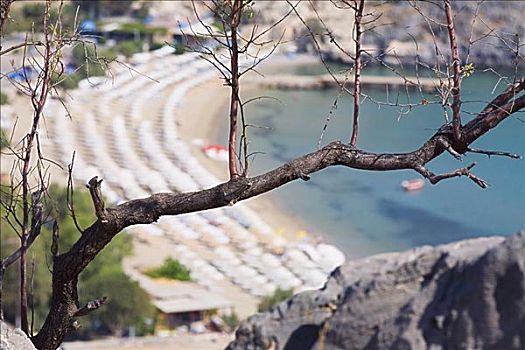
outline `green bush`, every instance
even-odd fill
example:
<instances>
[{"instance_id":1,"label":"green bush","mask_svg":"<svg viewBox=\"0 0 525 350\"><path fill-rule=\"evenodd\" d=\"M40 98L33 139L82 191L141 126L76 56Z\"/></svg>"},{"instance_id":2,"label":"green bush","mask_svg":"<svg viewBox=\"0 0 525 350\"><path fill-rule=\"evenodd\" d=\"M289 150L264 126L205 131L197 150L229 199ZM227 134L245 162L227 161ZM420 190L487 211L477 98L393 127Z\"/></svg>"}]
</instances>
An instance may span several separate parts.
<instances>
[{"instance_id":1,"label":"green bush","mask_svg":"<svg viewBox=\"0 0 525 350\"><path fill-rule=\"evenodd\" d=\"M228 327L230 332L231 332L236 329L240 322L240 320L238 316L235 312L231 312L230 314L226 315L222 315L222 317L221 317L224 322Z\"/></svg>"},{"instance_id":2,"label":"green bush","mask_svg":"<svg viewBox=\"0 0 525 350\"><path fill-rule=\"evenodd\" d=\"M82 77L79 73L75 73L68 75L63 75L65 74L60 75L57 73L53 73L51 80L54 85L58 83L57 87L67 90L74 89L78 87L78 84Z\"/></svg>"},{"instance_id":3,"label":"green bush","mask_svg":"<svg viewBox=\"0 0 525 350\"><path fill-rule=\"evenodd\" d=\"M9 146L9 139L4 129L0 129L0 149L4 150L3 149Z\"/></svg>"},{"instance_id":4,"label":"green bush","mask_svg":"<svg viewBox=\"0 0 525 350\"><path fill-rule=\"evenodd\" d=\"M109 47L111 48L107 48L99 50L99 57L101 57L110 62L116 59L118 55L114 47Z\"/></svg>"},{"instance_id":5,"label":"green bush","mask_svg":"<svg viewBox=\"0 0 525 350\"><path fill-rule=\"evenodd\" d=\"M105 65L105 61L110 61L111 58L103 56L102 53L97 52L97 50L94 44L87 43L85 44L80 44L74 47L72 54L73 62L76 66L81 67L76 73L80 78L79 80L83 79L87 77L100 76L104 76L106 69Z\"/></svg>"},{"instance_id":6,"label":"green bush","mask_svg":"<svg viewBox=\"0 0 525 350\"><path fill-rule=\"evenodd\" d=\"M105 64L103 63L92 62L88 62L88 63L84 68L86 69L80 70L81 74L79 75L83 78L99 76L104 76L106 71Z\"/></svg>"},{"instance_id":7,"label":"green bush","mask_svg":"<svg viewBox=\"0 0 525 350\"><path fill-rule=\"evenodd\" d=\"M7 94L6 94L2 92L0 92L0 105L4 105L9 103L8 98Z\"/></svg>"},{"instance_id":8,"label":"green bush","mask_svg":"<svg viewBox=\"0 0 525 350\"><path fill-rule=\"evenodd\" d=\"M263 298L261 302L259 303L258 308L258 312L262 312L270 310L272 306L285 300L293 296L293 289L286 289L284 290L279 288L271 295L269 295Z\"/></svg>"},{"instance_id":9,"label":"green bush","mask_svg":"<svg viewBox=\"0 0 525 350\"><path fill-rule=\"evenodd\" d=\"M170 257L168 257L161 266L147 270L145 274L153 278L164 278L183 281L191 281L190 271L183 265L177 260Z\"/></svg>"},{"instance_id":10,"label":"green bush","mask_svg":"<svg viewBox=\"0 0 525 350\"><path fill-rule=\"evenodd\" d=\"M134 54L142 51L143 42L141 41L131 40L127 40L121 42L116 45L115 45L113 49L117 52L129 58L130 57Z\"/></svg>"},{"instance_id":11,"label":"green bush","mask_svg":"<svg viewBox=\"0 0 525 350\"><path fill-rule=\"evenodd\" d=\"M154 318L155 312L153 305L148 302L149 298L148 294L143 290L137 282L131 280L124 272L120 264L113 264L109 266L100 266L96 273L92 273L88 278L84 278L79 285L79 290L85 295L86 300L92 300L101 296L107 296L107 303L96 312L87 315L90 322L91 329L86 329L85 332L90 333L95 332L100 329L108 331L113 334L121 334L128 326L136 326L137 335L148 334L146 320Z\"/></svg>"},{"instance_id":12,"label":"green bush","mask_svg":"<svg viewBox=\"0 0 525 350\"><path fill-rule=\"evenodd\" d=\"M26 1L26 3L21 7L15 7L13 6L9 14L10 21L6 21L6 24L3 30L4 35L15 32L30 32L34 29L35 33L43 31L45 6L43 2L39 3L35 1L33 2ZM76 6L75 8L69 4L64 4L62 8L61 19L61 24L64 31L73 29L76 16ZM58 17L58 6L57 2L52 2L50 13L49 23L55 23ZM81 20L81 18L76 19Z\"/></svg>"},{"instance_id":13,"label":"green bush","mask_svg":"<svg viewBox=\"0 0 525 350\"><path fill-rule=\"evenodd\" d=\"M165 44L163 43L153 42L150 47L150 51L152 51L162 48Z\"/></svg>"},{"instance_id":14,"label":"green bush","mask_svg":"<svg viewBox=\"0 0 525 350\"><path fill-rule=\"evenodd\" d=\"M108 297L105 305L98 310L82 318L82 328L69 336L76 338L89 338L96 334L121 334L128 326L135 326L138 335L151 331L148 322L156 317L156 312L147 295L136 282L132 281L123 271L122 264L124 257L132 253L132 237L125 233L120 233L95 258L79 276L80 304L104 296ZM34 304L34 320L35 332L40 328L49 309L51 286L50 262L53 260L50 254L51 230L52 224L47 224L42 227L42 232L28 250L28 270L31 271L31 263L35 262L32 293ZM44 212L49 214L50 221L56 218L60 228L59 252L62 253L78 240L79 236L68 209L66 189L51 184L44 202ZM2 297L5 319L10 322L14 322L17 316L17 302L19 298L17 264L15 263L5 271ZM80 188L75 191L75 211L80 227L85 228L94 222L96 218L93 213L91 197L86 189ZM2 247L0 254L1 258L15 250L19 245L18 236L6 221L2 220L0 224L1 229L0 242ZM1 187L0 196L2 203L10 203L10 191ZM5 217L6 209L0 205L0 216Z\"/></svg>"},{"instance_id":15,"label":"green bush","mask_svg":"<svg viewBox=\"0 0 525 350\"><path fill-rule=\"evenodd\" d=\"M138 32L141 38L143 38L147 35L156 34L166 35L168 32L167 28L159 27L153 27L147 26L141 23L123 23L118 30L122 32L134 34Z\"/></svg>"},{"instance_id":16,"label":"green bush","mask_svg":"<svg viewBox=\"0 0 525 350\"><path fill-rule=\"evenodd\" d=\"M212 23L212 27L213 27L218 31L221 33L224 33L224 25L222 21L220 20L216 20Z\"/></svg>"},{"instance_id":17,"label":"green bush","mask_svg":"<svg viewBox=\"0 0 525 350\"><path fill-rule=\"evenodd\" d=\"M34 3L30 4L25 4L22 10L22 15L23 13L24 18L37 22L41 21L43 15L45 11L45 5L42 3Z\"/></svg>"},{"instance_id":18,"label":"green bush","mask_svg":"<svg viewBox=\"0 0 525 350\"><path fill-rule=\"evenodd\" d=\"M141 6L132 13L133 17L134 17L142 21L147 17L150 15L150 4L146 2L145 2L141 4Z\"/></svg>"},{"instance_id":19,"label":"green bush","mask_svg":"<svg viewBox=\"0 0 525 350\"><path fill-rule=\"evenodd\" d=\"M181 43L178 43L174 45L175 50L174 54L179 55L184 54L186 50L186 46L185 45Z\"/></svg>"}]
</instances>

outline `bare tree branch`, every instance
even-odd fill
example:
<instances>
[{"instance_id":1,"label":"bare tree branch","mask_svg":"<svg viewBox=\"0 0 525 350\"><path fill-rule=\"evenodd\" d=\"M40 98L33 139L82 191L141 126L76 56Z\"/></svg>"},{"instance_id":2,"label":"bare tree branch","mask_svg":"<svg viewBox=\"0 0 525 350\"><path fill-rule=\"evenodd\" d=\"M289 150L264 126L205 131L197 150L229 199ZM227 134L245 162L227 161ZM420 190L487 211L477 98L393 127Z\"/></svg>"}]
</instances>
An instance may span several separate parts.
<instances>
[{"instance_id":1,"label":"bare tree branch","mask_svg":"<svg viewBox=\"0 0 525 350\"><path fill-rule=\"evenodd\" d=\"M99 180L97 176L91 178L86 186L89 190L94 205L96 216L103 222L105 222L105 218L106 212L102 194L101 191L101 187L102 179Z\"/></svg>"},{"instance_id":2,"label":"bare tree branch","mask_svg":"<svg viewBox=\"0 0 525 350\"><path fill-rule=\"evenodd\" d=\"M237 34L237 29L240 22L242 5L242 0L233 0L231 7L231 16L229 19L229 25L231 33L230 48L229 46L230 56L230 64L231 78L229 82L231 87L230 106L230 124L228 144L228 151L229 157L228 161L230 178L234 178L240 175L237 168L237 156L235 151L237 139L237 123L239 102L238 98L239 94L239 54Z\"/></svg>"},{"instance_id":3,"label":"bare tree branch","mask_svg":"<svg viewBox=\"0 0 525 350\"><path fill-rule=\"evenodd\" d=\"M461 70L458 47L456 39L456 36L450 0L444 0L444 3L447 21L447 27L449 35L449 40L453 61L453 85L452 92L453 102L451 108L452 108L453 116L452 125L453 123L454 136L458 142L461 138L461 116L460 112L461 106Z\"/></svg>"},{"instance_id":4,"label":"bare tree branch","mask_svg":"<svg viewBox=\"0 0 525 350\"><path fill-rule=\"evenodd\" d=\"M430 171L425 168L424 166L420 166L415 169L417 171L426 178L433 184L436 184L442 180L451 178L455 177L466 176L482 188L488 188L488 183L482 179L473 174L470 170L477 164L475 162L470 165L466 167L452 171L452 172L436 175Z\"/></svg>"},{"instance_id":5,"label":"bare tree branch","mask_svg":"<svg viewBox=\"0 0 525 350\"><path fill-rule=\"evenodd\" d=\"M12 46L8 48L1 51L0 52L0 56L21 48L27 46L44 46L45 44L41 41L33 41L29 42L23 42Z\"/></svg>"},{"instance_id":6,"label":"bare tree branch","mask_svg":"<svg viewBox=\"0 0 525 350\"><path fill-rule=\"evenodd\" d=\"M81 228L78 222L74 207L74 196L73 173L73 169L75 157L76 152L74 150L71 162L68 166L68 179L66 191L68 208L69 210L75 226L78 231L82 234L84 230Z\"/></svg>"},{"instance_id":7,"label":"bare tree branch","mask_svg":"<svg viewBox=\"0 0 525 350\"><path fill-rule=\"evenodd\" d=\"M357 139L359 124L360 96L360 90L361 64L361 39L362 33L361 22L363 14L364 6L364 0L359 0L359 3L354 10L354 27L355 39L354 37L355 46L354 75L354 91L353 96L354 100L353 111L353 122L352 133L350 143L353 147L355 144Z\"/></svg>"},{"instance_id":8,"label":"bare tree branch","mask_svg":"<svg viewBox=\"0 0 525 350\"><path fill-rule=\"evenodd\" d=\"M1 0L0 7L0 36L3 37L4 35L4 31L5 25L9 17L10 5L16 0ZM0 47L1 49L1 45L0 43Z\"/></svg>"},{"instance_id":9,"label":"bare tree branch","mask_svg":"<svg viewBox=\"0 0 525 350\"><path fill-rule=\"evenodd\" d=\"M520 155L508 152L499 151L481 150L483 149L472 148L468 147L467 150L468 152L475 153L484 154L488 156L489 158L493 155L499 156L503 156L515 159L523 159Z\"/></svg>"},{"instance_id":10,"label":"bare tree branch","mask_svg":"<svg viewBox=\"0 0 525 350\"><path fill-rule=\"evenodd\" d=\"M55 220L53 224L52 238L51 251L53 258L54 258L58 255L59 243L59 229L58 222Z\"/></svg>"},{"instance_id":11,"label":"bare tree branch","mask_svg":"<svg viewBox=\"0 0 525 350\"><path fill-rule=\"evenodd\" d=\"M87 303L81 308L77 310L73 316L74 317L79 317L84 316L90 313L99 308L106 302L107 298L106 296L90 301Z\"/></svg>"}]
</instances>

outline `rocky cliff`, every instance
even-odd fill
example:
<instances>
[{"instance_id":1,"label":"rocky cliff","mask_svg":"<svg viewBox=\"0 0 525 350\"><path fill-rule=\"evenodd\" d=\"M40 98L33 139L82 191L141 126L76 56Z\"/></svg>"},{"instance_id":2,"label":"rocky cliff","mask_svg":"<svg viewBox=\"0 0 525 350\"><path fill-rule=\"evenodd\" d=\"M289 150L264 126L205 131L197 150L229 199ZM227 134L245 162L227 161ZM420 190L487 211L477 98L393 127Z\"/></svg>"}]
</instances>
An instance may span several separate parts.
<instances>
[{"instance_id":1,"label":"rocky cliff","mask_svg":"<svg viewBox=\"0 0 525 350\"><path fill-rule=\"evenodd\" d=\"M422 247L399 253L383 254L349 262L334 271L323 289L317 291L303 292L276 306L268 312L252 316L241 324L236 333L236 339L228 346L227 350L284 349L289 350L326 349L525 349L525 231L507 238L497 237L473 239L436 247Z\"/></svg>"},{"instance_id":2,"label":"rocky cliff","mask_svg":"<svg viewBox=\"0 0 525 350\"><path fill-rule=\"evenodd\" d=\"M436 44L440 51L438 59L449 60L449 40L444 9L441 1L365 1L363 47L371 55L385 60L392 65L404 64L413 65L417 60L433 67L436 63ZM458 47L463 65L468 54L470 64L474 63L476 68L495 67L513 67L516 63L516 34L523 38L525 27L523 15L525 9L525 1L484 1L456 0L452 2ZM280 25L272 29L270 39L277 40L284 34L284 40L296 40L299 50L317 54L317 45L324 56L329 59L343 61L351 64L352 60L347 54L353 55L355 51L352 28L354 24L353 11L341 1L315 1L292 2L302 19L295 15L290 16ZM281 19L290 9L290 3L283 1L255 1L253 8L255 12L254 20L262 27L267 27ZM309 30L319 37L315 46L311 41ZM377 64L376 60L364 55L369 64ZM248 35L252 28L249 24L246 30ZM333 39L339 44L334 45ZM344 48L345 54L339 47ZM304 23L308 24L308 30Z\"/></svg>"}]
</instances>

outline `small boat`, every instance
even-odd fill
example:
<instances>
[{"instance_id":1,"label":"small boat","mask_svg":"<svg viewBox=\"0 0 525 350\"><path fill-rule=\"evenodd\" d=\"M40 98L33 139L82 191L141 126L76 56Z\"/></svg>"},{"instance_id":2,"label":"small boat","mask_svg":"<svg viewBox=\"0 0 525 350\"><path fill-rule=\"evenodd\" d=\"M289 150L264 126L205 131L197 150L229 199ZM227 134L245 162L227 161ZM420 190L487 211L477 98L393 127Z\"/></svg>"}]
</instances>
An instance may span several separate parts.
<instances>
[{"instance_id":1,"label":"small boat","mask_svg":"<svg viewBox=\"0 0 525 350\"><path fill-rule=\"evenodd\" d=\"M425 183L424 180L420 179L413 179L409 180L405 180L401 182L401 186L403 187L405 191L416 191L421 190L424 186Z\"/></svg>"},{"instance_id":2,"label":"small boat","mask_svg":"<svg viewBox=\"0 0 525 350\"><path fill-rule=\"evenodd\" d=\"M209 157L215 160L224 161L228 161L228 150L224 147L220 145L210 145L202 147L202 151Z\"/></svg>"}]
</instances>

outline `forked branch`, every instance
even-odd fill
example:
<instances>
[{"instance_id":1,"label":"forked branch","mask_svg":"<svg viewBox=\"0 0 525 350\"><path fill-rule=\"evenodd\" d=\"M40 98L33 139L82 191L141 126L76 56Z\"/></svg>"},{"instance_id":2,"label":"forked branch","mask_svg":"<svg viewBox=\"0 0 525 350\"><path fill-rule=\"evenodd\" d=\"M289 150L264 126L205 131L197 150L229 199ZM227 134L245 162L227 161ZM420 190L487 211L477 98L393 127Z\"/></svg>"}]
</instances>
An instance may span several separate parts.
<instances>
[{"instance_id":1,"label":"forked branch","mask_svg":"<svg viewBox=\"0 0 525 350\"><path fill-rule=\"evenodd\" d=\"M470 170L477 164L475 162L470 165L466 167L455 170L451 172L446 173L437 175L428 170L423 166L419 166L414 169L429 180L432 184L436 184L442 180L451 178L455 177L466 176L482 188L488 188L488 183L482 179L473 174Z\"/></svg>"},{"instance_id":2,"label":"forked branch","mask_svg":"<svg viewBox=\"0 0 525 350\"><path fill-rule=\"evenodd\" d=\"M83 306L83 307L78 309L75 313L73 317L78 317L85 316L95 310L99 308L106 302L107 298L106 296L90 301Z\"/></svg>"}]
</instances>

